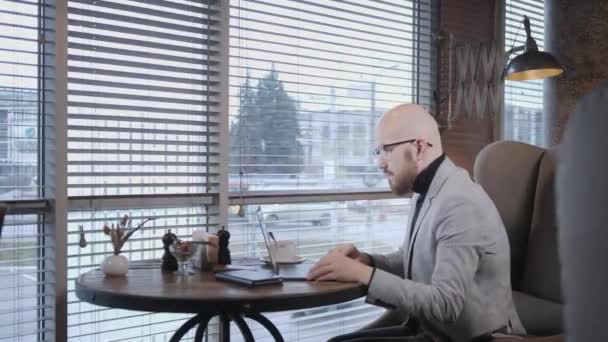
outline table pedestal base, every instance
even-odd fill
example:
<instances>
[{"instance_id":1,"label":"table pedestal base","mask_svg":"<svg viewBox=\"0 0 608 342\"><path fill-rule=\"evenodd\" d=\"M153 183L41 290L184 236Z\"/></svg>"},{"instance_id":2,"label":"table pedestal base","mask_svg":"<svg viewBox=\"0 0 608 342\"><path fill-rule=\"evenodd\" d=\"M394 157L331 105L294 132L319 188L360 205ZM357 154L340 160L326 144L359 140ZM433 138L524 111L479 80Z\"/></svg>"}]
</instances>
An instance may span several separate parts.
<instances>
[{"instance_id":1,"label":"table pedestal base","mask_svg":"<svg viewBox=\"0 0 608 342\"><path fill-rule=\"evenodd\" d=\"M268 330L268 332L272 335L276 342L285 342L275 325L264 316L259 313L237 313L219 312L210 314L198 314L187 321L176 331L169 342L178 342L192 329L196 327L194 342L203 342L204 333L212 317L219 316L220 321L219 336L220 342L230 342L230 321L234 322L240 330L242 335L247 342L254 342L253 336L243 317L255 320Z\"/></svg>"}]
</instances>

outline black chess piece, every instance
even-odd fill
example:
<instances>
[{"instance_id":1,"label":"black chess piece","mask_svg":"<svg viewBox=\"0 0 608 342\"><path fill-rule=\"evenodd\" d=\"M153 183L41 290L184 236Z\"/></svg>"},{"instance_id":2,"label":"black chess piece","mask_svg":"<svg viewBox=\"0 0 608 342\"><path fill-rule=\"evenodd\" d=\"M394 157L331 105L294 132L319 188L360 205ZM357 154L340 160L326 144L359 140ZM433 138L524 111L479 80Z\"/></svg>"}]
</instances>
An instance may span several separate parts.
<instances>
[{"instance_id":1,"label":"black chess piece","mask_svg":"<svg viewBox=\"0 0 608 342\"><path fill-rule=\"evenodd\" d=\"M230 237L230 233L222 227L216 234L218 237L218 242L219 246L218 253L218 264L225 265L231 264L231 260L230 251L228 247Z\"/></svg>"},{"instance_id":2,"label":"black chess piece","mask_svg":"<svg viewBox=\"0 0 608 342\"><path fill-rule=\"evenodd\" d=\"M163 244L164 252L162 259L161 270L164 272L175 272L178 268L178 264L177 260L174 255L170 252L169 247L174 244L177 240L177 236L170 231L172 230L168 230L168 232L163 236L162 240Z\"/></svg>"},{"instance_id":3,"label":"black chess piece","mask_svg":"<svg viewBox=\"0 0 608 342\"><path fill-rule=\"evenodd\" d=\"M85 248L88 244L85 237L84 233L84 229L83 225L79 225L79 235L80 233L79 245L81 248Z\"/></svg>"}]
</instances>

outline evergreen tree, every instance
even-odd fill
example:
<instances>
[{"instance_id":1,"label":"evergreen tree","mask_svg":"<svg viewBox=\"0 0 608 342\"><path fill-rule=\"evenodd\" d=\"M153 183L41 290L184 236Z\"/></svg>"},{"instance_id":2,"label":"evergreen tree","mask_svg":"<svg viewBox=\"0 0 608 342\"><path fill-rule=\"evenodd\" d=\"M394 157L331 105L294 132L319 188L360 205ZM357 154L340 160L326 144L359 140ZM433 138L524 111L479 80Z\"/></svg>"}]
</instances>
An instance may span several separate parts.
<instances>
[{"instance_id":1,"label":"evergreen tree","mask_svg":"<svg viewBox=\"0 0 608 342\"><path fill-rule=\"evenodd\" d=\"M238 121L233 124L230 131L231 143L231 165L241 165L240 169L243 173L292 174L301 172L303 165L303 149L298 139L300 135L300 128L297 119L297 110L295 102L284 89L276 71L273 66L271 72L259 81L255 90L251 85L249 72L239 92L239 106Z\"/></svg>"},{"instance_id":2,"label":"evergreen tree","mask_svg":"<svg viewBox=\"0 0 608 342\"><path fill-rule=\"evenodd\" d=\"M263 129L262 146L264 154L262 173L293 174L301 172L303 165L303 148L298 139L301 135L297 115L296 103L283 88L283 84L278 78L278 74L273 66L272 71L257 84L256 102Z\"/></svg>"},{"instance_id":3,"label":"evergreen tree","mask_svg":"<svg viewBox=\"0 0 608 342\"><path fill-rule=\"evenodd\" d=\"M247 72L245 81L239 90L239 102L238 121L233 124L230 131L231 146L230 153L230 165L240 166L237 172L250 173L256 173L259 171L256 165L259 157L263 155L259 118L257 114L257 107L255 101L255 91L251 83L249 71Z\"/></svg>"}]
</instances>

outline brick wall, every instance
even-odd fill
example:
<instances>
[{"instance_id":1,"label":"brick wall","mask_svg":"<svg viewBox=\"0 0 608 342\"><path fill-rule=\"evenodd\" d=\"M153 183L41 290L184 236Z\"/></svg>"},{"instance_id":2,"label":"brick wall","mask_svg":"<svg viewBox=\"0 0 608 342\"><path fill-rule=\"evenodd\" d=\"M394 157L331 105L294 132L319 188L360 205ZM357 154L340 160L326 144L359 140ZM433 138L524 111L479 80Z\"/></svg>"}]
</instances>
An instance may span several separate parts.
<instances>
[{"instance_id":1,"label":"brick wall","mask_svg":"<svg viewBox=\"0 0 608 342\"><path fill-rule=\"evenodd\" d=\"M440 0L439 27L441 31L453 35L455 47L458 43L489 42L494 38L494 0ZM447 155L457 164L472 172L475 157L482 148L494 140L494 122L489 119L478 120L462 118L463 116L453 111L452 116L456 118L449 129L442 130L442 136L444 149ZM439 83L439 96L442 100L447 97L448 91L447 81L448 77L448 51L445 42L440 46ZM445 100L439 107L439 115L443 118L447 116L448 104ZM454 106L455 92L453 87L452 94L452 107ZM455 71L454 63L451 71Z\"/></svg>"}]
</instances>

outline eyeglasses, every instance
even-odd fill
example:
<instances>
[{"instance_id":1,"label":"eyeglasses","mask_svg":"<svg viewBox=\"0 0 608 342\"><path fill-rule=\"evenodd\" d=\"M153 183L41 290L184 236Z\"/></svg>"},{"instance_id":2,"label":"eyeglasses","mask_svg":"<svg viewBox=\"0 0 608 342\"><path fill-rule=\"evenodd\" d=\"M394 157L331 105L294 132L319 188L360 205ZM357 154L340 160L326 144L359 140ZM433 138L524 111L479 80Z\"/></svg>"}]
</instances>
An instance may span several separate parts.
<instances>
[{"instance_id":1,"label":"eyeglasses","mask_svg":"<svg viewBox=\"0 0 608 342\"><path fill-rule=\"evenodd\" d=\"M421 139L410 139L402 141L401 141L388 144L382 144L375 148L373 152L375 156L379 156L384 153L390 153L394 148L395 147L399 145L409 143L413 143ZM433 145L427 142L424 142L430 147L434 146Z\"/></svg>"}]
</instances>

